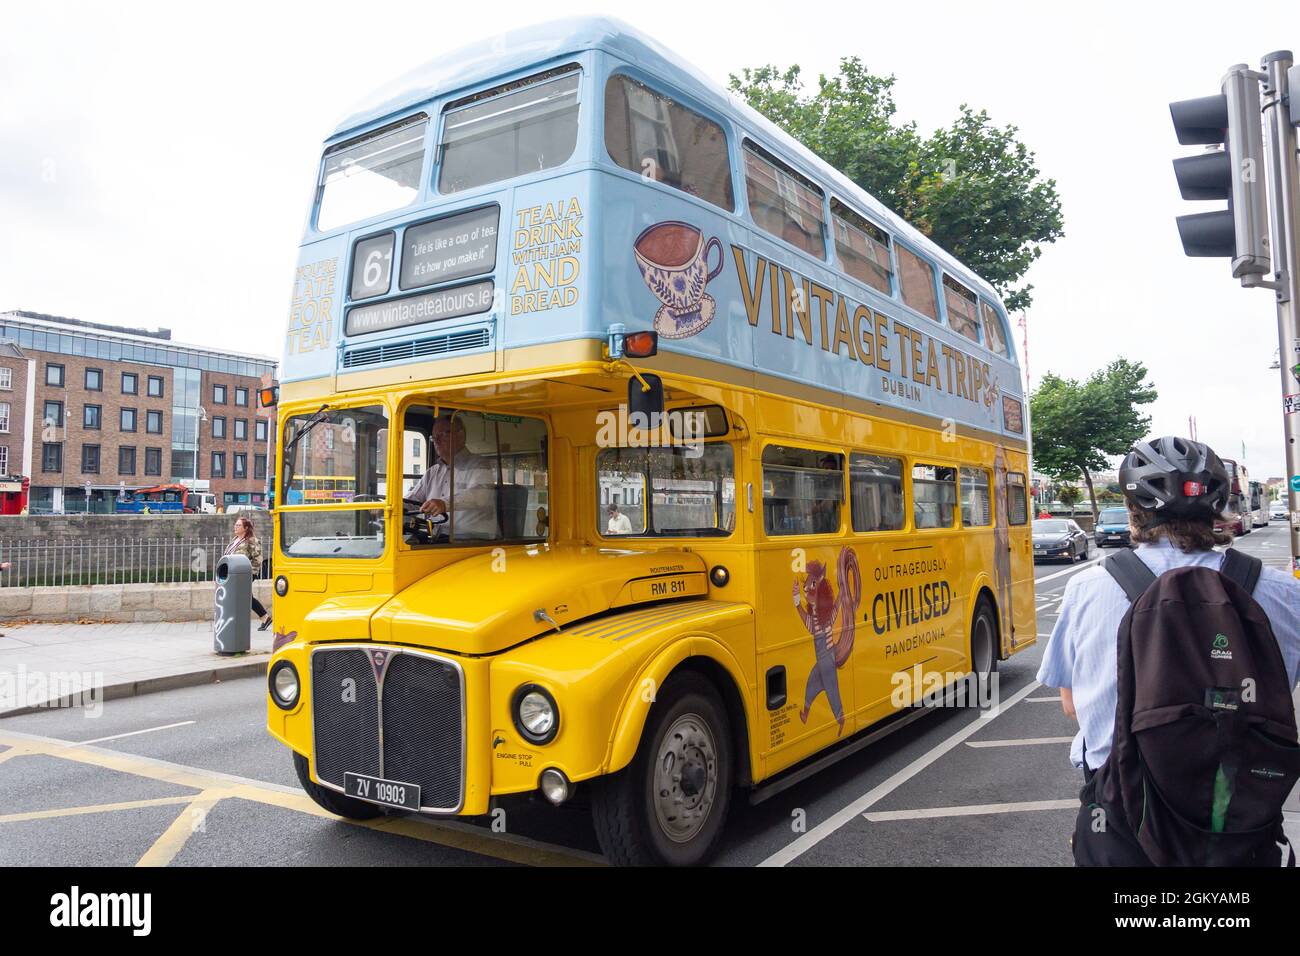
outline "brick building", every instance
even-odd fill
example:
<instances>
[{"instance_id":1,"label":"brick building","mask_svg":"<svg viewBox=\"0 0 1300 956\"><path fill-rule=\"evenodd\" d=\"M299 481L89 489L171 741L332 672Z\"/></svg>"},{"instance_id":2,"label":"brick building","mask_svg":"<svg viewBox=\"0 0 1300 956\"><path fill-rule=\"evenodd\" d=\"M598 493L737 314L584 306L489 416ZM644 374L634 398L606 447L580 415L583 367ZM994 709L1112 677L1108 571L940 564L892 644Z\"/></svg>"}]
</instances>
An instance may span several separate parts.
<instances>
[{"instance_id":1,"label":"brick building","mask_svg":"<svg viewBox=\"0 0 1300 956\"><path fill-rule=\"evenodd\" d=\"M30 476L32 467L32 444L30 440L32 391L35 373L35 360L27 356L15 344L0 341L0 477L16 476L21 477Z\"/></svg>"},{"instance_id":2,"label":"brick building","mask_svg":"<svg viewBox=\"0 0 1300 956\"><path fill-rule=\"evenodd\" d=\"M218 505L265 504L267 466L275 420L256 407L256 391L276 370L273 358L172 342L170 330L131 329L22 311L0 313L0 414L8 397L11 409L9 434L0 431L0 448L8 444L9 472L31 478L30 509L33 513L76 511L112 512L121 491L174 482L207 481ZM3 390L6 366L13 384L12 396ZM22 421L21 436L13 429Z\"/></svg>"}]
</instances>

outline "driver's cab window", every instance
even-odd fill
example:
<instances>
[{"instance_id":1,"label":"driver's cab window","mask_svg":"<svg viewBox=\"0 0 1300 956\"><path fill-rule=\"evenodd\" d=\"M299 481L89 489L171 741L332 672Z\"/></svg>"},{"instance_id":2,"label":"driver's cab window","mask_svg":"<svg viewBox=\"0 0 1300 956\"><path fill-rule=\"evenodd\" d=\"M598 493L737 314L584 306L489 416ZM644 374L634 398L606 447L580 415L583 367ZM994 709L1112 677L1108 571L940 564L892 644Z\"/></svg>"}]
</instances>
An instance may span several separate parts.
<instances>
[{"instance_id":1,"label":"driver's cab window","mask_svg":"<svg viewBox=\"0 0 1300 956\"><path fill-rule=\"evenodd\" d=\"M411 546L450 544L471 545L489 542L545 540L548 532L549 516L546 427L542 421L525 417L413 404L404 412L401 471L404 541Z\"/></svg>"}]
</instances>

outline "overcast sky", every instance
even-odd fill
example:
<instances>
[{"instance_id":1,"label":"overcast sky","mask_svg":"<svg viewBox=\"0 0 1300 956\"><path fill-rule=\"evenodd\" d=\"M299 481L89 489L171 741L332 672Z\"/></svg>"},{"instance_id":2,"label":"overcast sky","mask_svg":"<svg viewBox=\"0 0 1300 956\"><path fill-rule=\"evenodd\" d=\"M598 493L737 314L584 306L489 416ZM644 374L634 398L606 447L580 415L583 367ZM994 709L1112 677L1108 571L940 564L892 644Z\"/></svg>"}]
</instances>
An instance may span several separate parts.
<instances>
[{"instance_id":1,"label":"overcast sky","mask_svg":"<svg viewBox=\"0 0 1300 956\"><path fill-rule=\"evenodd\" d=\"M0 309L21 308L99 321L171 328L177 340L278 356L296 255L323 139L357 99L415 65L491 32L593 9L568 3L314 3L149 4L8 4L0 22ZM1031 270L1036 302L1029 312L1029 371L1082 377L1119 355L1145 361L1161 396L1153 411L1154 432L1184 434L1195 415L1200 437L1227 458L1241 455L1256 478L1283 474L1279 377L1268 369L1278 344L1271 294L1242 290L1229 276L1226 260L1189 260L1182 255L1174 216L1212 206L1182 202L1169 160L1188 151L1175 144L1167 102L1214 93L1224 69L1279 48L1300 48L1300 4L1293 2L1068 5L960 2L747 4L739 20L733 4L661 1L604 8L659 39L721 82L746 65L799 63L810 81L855 54L877 73L895 73L899 114L927 131L950 122L962 102L987 109L998 124L1015 124L1062 196L1066 233Z\"/></svg>"}]
</instances>

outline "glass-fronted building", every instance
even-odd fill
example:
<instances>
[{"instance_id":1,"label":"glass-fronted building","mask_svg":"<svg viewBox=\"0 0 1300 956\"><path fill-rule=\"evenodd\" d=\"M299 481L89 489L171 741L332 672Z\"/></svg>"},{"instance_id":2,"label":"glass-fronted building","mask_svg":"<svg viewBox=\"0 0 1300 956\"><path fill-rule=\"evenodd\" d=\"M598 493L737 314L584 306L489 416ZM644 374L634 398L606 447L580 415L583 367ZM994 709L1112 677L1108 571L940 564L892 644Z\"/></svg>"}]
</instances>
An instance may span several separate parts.
<instances>
[{"instance_id":1,"label":"glass-fronted building","mask_svg":"<svg viewBox=\"0 0 1300 956\"><path fill-rule=\"evenodd\" d=\"M126 328L24 311L0 313L0 343L9 343L22 353L30 370L24 377L27 393L20 402L25 418L21 447L7 450L11 462L30 462L30 509L33 513L114 512L117 499L130 490L175 482L196 483L215 494L217 505L266 503L266 478L273 441L274 417L257 408L256 390L275 378L276 358L174 342L169 331Z\"/></svg>"}]
</instances>

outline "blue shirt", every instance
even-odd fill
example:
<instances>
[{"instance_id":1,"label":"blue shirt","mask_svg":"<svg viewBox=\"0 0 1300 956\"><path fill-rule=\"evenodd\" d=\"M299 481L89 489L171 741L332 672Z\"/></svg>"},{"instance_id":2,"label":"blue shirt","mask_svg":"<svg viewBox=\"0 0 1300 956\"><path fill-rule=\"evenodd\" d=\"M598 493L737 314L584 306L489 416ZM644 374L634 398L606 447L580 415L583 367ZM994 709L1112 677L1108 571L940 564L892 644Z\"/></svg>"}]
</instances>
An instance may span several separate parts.
<instances>
[{"instance_id":1,"label":"blue shirt","mask_svg":"<svg viewBox=\"0 0 1300 956\"><path fill-rule=\"evenodd\" d=\"M1112 744L1116 703L1117 638L1120 622L1130 606L1123 589L1100 564L1071 577L1064 591L1060 612L1036 678L1045 686L1071 689L1080 728L1071 745L1070 761L1077 768L1083 768L1083 748L1086 739L1088 767L1096 769L1106 760ZM1264 567L1252 595L1268 617L1281 651L1291 687L1300 683L1300 581L1279 569ZM1159 543L1138 545L1136 553L1157 576L1176 567L1196 565L1219 569L1224 556L1220 550L1183 553L1164 538Z\"/></svg>"}]
</instances>

